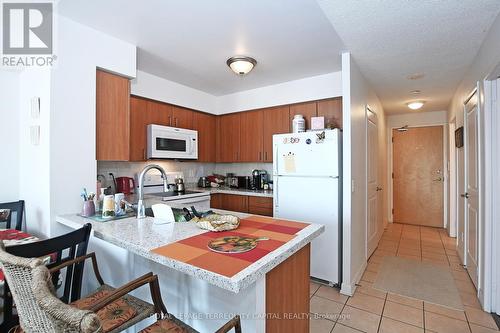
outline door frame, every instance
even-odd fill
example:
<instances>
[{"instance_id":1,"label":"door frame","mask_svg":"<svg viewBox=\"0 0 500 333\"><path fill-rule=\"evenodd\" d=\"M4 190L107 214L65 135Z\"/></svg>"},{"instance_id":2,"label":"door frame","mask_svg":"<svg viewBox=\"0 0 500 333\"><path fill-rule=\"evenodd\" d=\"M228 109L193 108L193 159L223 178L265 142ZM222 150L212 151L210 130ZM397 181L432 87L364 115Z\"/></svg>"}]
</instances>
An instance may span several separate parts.
<instances>
[{"instance_id":1,"label":"door frame","mask_svg":"<svg viewBox=\"0 0 500 333\"><path fill-rule=\"evenodd\" d=\"M454 140L454 136L456 128L456 118L453 118L448 125L448 145L449 149L448 160L448 182L449 186L447 191L449 199L448 201L448 205L446 208L448 211L448 223L447 228L449 237L456 238L457 236L457 226L458 222L457 215L458 217L457 192L457 152Z\"/></svg>"},{"instance_id":2,"label":"door frame","mask_svg":"<svg viewBox=\"0 0 500 333\"><path fill-rule=\"evenodd\" d=\"M369 251L369 236L368 232L369 228L369 207L368 203L370 195L369 192L369 182L368 184L369 176L369 152L368 123L370 120L369 113L373 114L376 120L377 130L377 138L378 138L378 129L379 131L378 122L379 122L377 113L372 110L369 105L365 105L365 131L366 145L365 158L366 162L365 167L366 190L365 207L366 211L365 226L365 257L367 260L370 256ZM383 231L383 222L381 216L380 207L380 203L381 202L377 201L377 214L376 212L377 220L377 229L378 227L376 238L378 238L377 243L379 242ZM379 172L380 165L379 164L379 160L377 157L377 187L381 186L380 185ZM378 197L377 200L384 200L377 194ZM378 145L379 143L377 139L376 146L378 151ZM378 245L376 245L374 251L375 251Z\"/></svg>"},{"instance_id":3,"label":"door frame","mask_svg":"<svg viewBox=\"0 0 500 333\"><path fill-rule=\"evenodd\" d=\"M499 177L495 177L495 173L500 167L500 146L492 143L500 141L500 114L500 63L479 85L484 96L478 101L483 104L484 118L484 147L482 147L484 156L484 178L482 195L484 195L483 201L484 217L484 232L480 235L480 239L485 244L481 247L483 252L479 262L479 281L482 281L482 285L478 291L478 297L485 311L500 314L500 268L495 259L500 256L500 226L494 222L500 220L500 208L498 204L500 199L500 181Z\"/></svg>"},{"instance_id":4,"label":"door frame","mask_svg":"<svg viewBox=\"0 0 500 333\"><path fill-rule=\"evenodd\" d=\"M447 192L448 186L448 172L444 171L448 169L447 165L448 145L448 123L435 123L437 124L432 124L412 125L408 124L408 128L435 127L440 125L443 129L443 175L444 179L443 184L443 222L442 227L445 228L447 227L448 217L448 209L446 208L448 204L448 196ZM392 175L394 171L393 164L394 166L392 134L393 130L400 128L402 126L392 126L388 132L389 140L388 138L388 145L389 168L388 183L388 195L389 203L388 208L389 210L388 215L390 224L394 222L393 213L394 202L393 201L393 180Z\"/></svg>"}]
</instances>

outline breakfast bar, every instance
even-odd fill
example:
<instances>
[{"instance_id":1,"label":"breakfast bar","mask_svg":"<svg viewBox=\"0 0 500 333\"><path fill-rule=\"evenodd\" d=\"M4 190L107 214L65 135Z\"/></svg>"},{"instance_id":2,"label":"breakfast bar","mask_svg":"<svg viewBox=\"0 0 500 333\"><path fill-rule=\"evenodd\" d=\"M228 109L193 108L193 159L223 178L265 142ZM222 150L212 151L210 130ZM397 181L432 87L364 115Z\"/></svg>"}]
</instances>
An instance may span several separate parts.
<instances>
[{"instance_id":1,"label":"breakfast bar","mask_svg":"<svg viewBox=\"0 0 500 333\"><path fill-rule=\"evenodd\" d=\"M87 223L92 223L93 235L91 250L97 252L98 260L105 260L109 268L107 273L113 276L115 261L130 279L150 270L159 275L162 294L169 311L200 331L212 332L234 314L241 314L243 332L273 332L284 331L309 332L309 292L310 242L324 231L324 226L225 211L218 211L238 216L241 220L239 229L218 233L200 229L192 222L179 222L162 224L162 220L149 217L142 219L128 218L106 222L97 222L74 214L57 216L57 222L75 230ZM210 250L207 245L212 240L220 236L228 236L243 235L261 239L253 250L243 253L218 253Z\"/></svg>"}]
</instances>

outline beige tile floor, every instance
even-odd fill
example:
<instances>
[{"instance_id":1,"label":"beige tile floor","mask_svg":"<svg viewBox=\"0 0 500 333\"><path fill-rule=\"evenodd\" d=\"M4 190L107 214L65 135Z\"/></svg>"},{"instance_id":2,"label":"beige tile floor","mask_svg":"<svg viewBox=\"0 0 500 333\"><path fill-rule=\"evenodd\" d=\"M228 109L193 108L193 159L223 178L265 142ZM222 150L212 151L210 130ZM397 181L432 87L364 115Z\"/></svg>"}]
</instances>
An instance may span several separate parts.
<instances>
[{"instance_id":1,"label":"beige tile floor","mask_svg":"<svg viewBox=\"0 0 500 333\"><path fill-rule=\"evenodd\" d=\"M389 224L383 235L378 247L370 259L355 294L351 297L341 295L338 290L312 282L310 286L311 302L310 311L313 315L310 324L310 333L357 333L361 332L374 333L421 333L425 332L446 333L482 333L499 332L491 315L481 310L479 302L475 294L475 289L467 273L459 263L455 247L455 239L448 237L444 229L398 224ZM387 255L403 257L450 267L464 306L465 311L459 311L422 301L384 292L373 288L372 284L375 280L382 258Z\"/></svg>"}]
</instances>

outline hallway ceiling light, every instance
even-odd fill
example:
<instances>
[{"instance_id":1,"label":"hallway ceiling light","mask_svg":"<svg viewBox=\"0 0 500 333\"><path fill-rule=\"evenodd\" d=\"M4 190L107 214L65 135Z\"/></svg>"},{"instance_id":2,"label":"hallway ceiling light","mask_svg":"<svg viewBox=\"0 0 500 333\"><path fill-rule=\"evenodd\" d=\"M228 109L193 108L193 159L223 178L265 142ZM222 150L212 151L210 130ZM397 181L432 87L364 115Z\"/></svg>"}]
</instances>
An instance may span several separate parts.
<instances>
[{"instance_id":1,"label":"hallway ceiling light","mask_svg":"<svg viewBox=\"0 0 500 333\"><path fill-rule=\"evenodd\" d=\"M254 68L257 63L258 62L254 59L250 57L244 56L236 56L229 58L226 62L233 72L234 72L238 75L242 76L247 74Z\"/></svg>"},{"instance_id":2,"label":"hallway ceiling light","mask_svg":"<svg viewBox=\"0 0 500 333\"><path fill-rule=\"evenodd\" d=\"M407 106L411 109L413 110L417 110L419 109L423 107L421 106L423 106L425 102L423 101L416 101L408 103L407 102Z\"/></svg>"}]
</instances>

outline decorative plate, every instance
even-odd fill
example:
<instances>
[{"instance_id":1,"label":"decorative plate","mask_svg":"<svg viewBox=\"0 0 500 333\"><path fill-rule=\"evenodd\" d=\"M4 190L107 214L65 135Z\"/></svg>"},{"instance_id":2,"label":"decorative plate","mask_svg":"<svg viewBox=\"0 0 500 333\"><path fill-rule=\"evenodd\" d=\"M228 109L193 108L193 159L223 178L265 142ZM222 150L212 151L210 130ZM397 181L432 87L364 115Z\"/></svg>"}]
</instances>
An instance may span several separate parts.
<instances>
[{"instance_id":1,"label":"decorative plate","mask_svg":"<svg viewBox=\"0 0 500 333\"><path fill-rule=\"evenodd\" d=\"M200 218L196 217L191 220L196 223L199 228L207 230L216 232L232 230L238 228L240 221L238 217L231 215L226 215L213 214Z\"/></svg>"},{"instance_id":2,"label":"decorative plate","mask_svg":"<svg viewBox=\"0 0 500 333\"><path fill-rule=\"evenodd\" d=\"M260 238L253 237L231 236L226 237L222 237L211 240L208 244L208 248L214 252L223 253L242 253L247 252L253 249L258 245L258 241L267 240L269 239L264 237Z\"/></svg>"}]
</instances>

